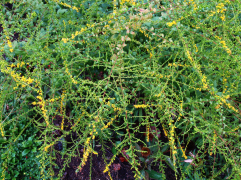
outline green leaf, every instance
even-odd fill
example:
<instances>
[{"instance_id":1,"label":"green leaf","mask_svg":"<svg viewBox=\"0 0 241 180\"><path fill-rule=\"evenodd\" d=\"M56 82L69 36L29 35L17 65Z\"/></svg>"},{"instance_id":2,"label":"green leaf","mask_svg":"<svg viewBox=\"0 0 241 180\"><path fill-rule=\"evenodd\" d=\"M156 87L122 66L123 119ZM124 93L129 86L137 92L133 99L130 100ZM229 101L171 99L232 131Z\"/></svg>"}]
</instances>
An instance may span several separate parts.
<instances>
[{"instance_id":1,"label":"green leaf","mask_svg":"<svg viewBox=\"0 0 241 180\"><path fill-rule=\"evenodd\" d=\"M136 149L140 151L141 151L141 147L136 143L134 143ZM141 152L137 152L139 151L136 152L139 157L142 157ZM143 162L144 162L144 161L143 160Z\"/></svg>"},{"instance_id":2,"label":"green leaf","mask_svg":"<svg viewBox=\"0 0 241 180\"><path fill-rule=\"evenodd\" d=\"M115 147L114 146L111 150L113 154L116 154L117 152ZM115 142L116 146L117 146L122 143L120 142L122 141L117 141Z\"/></svg>"},{"instance_id":3,"label":"green leaf","mask_svg":"<svg viewBox=\"0 0 241 180\"><path fill-rule=\"evenodd\" d=\"M27 155L30 151L29 149L25 149L22 153L22 157L23 156Z\"/></svg>"},{"instance_id":4,"label":"green leaf","mask_svg":"<svg viewBox=\"0 0 241 180\"><path fill-rule=\"evenodd\" d=\"M11 153L11 154L13 158L15 157L16 153L14 152Z\"/></svg>"},{"instance_id":5,"label":"green leaf","mask_svg":"<svg viewBox=\"0 0 241 180\"><path fill-rule=\"evenodd\" d=\"M169 145L165 145L161 150L161 152L165 152L169 147Z\"/></svg>"},{"instance_id":6,"label":"green leaf","mask_svg":"<svg viewBox=\"0 0 241 180\"><path fill-rule=\"evenodd\" d=\"M116 141L116 145L117 147L120 143L121 145L121 141Z\"/></svg>"},{"instance_id":7,"label":"green leaf","mask_svg":"<svg viewBox=\"0 0 241 180\"><path fill-rule=\"evenodd\" d=\"M161 174L163 173L159 173L153 170L149 171L150 170L144 170L149 173L149 177L155 179L161 180L163 175Z\"/></svg>"},{"instance_id":8,"label":"green leaf","mask_svg":"<svg viewBox=\"0 0 241 180\"><path fill-rule=\"evenodd\" d=\"M30 151L35 152L36 152L36 147L35 147Z\"/></svg>"},{"instance_id":9,"label":"green leaf","mask_svg":"<svg viewBox=\"0 0 241 180\"><path fill-rule=\"evenodd\" d=\"M59 9L57 12L57 14L62 14L68 11L66 10L68 9Z\"/></svg>"},{"instance_id":10,"label":"green leaf","mask_svg":"<svg viewBox=\"0 0 241 180\"><path fill-rule=\"evenodd\" d=\"M117 133L116 138L120 138L125 135L123 131L117 131L118 135Z\"/></svg>"},{"instance_id":11,"label":"green leaf","mask_svg":"<svg viewBox=\"0 0 241 180\"><path fill-rule=\"evenodd\" d=\"M18 177L19 173L17 170L14 170L15 177L17 177ZM14 179L14 178L13 177L13 179ZM17 178L15 178L15 179L16 179Z\"/></svg>"},{"instance_id":12,"label":"green leaf","mask_svg":"<svg viewBox=\"0 0 241 180\"><path fill-rule=\"evenodd\" d=\"M4 138L0 138L0 144L5 143L7 143L7 140L5 136Z\"/></svg>"},{"instance_id":13,"label":"green leaf","mask_svg":"<svg viewBox=\"0 0 241 180\"><path fill-rule=\"evenodd\" d=\"M169 166L170 167L176 172L178 173L176 174L179 174L175 168L175 167L172 162L170 158L167 156L165 156L165 161Z\"/></svg>"},{"instance_id":14,"label":"green leaf","mask_svg":"<svg viewBox=\"0 0 241 180\"><path fill-rule=\"evenodd\" d=\"M145 176L145 170L143 168L140 172L141 174L141 178L138 180L142 180Z\"/></svg>"},{"instance_id":15,"label":"green leaf","mask_svg":"<svg viewBox=\"0 0 241 180\"><path fill-rule=\"evenodd\" d=\"M116 148L115 150L115 146L114 148L113 146L111 150L114 155L117 153Z\"/></svg>"},{"instance_id":16,"label":"green leaf","mask_svg":"<svg viewBox=\"0 0 241 180\"><path fill-rule=\"evenodd\" d=\"M139 157L139 159L143 162L145 162L145 159L143 157Z\"/></svg>"},{"instance_id":17,"label":"green leaf","mask_svg":"<svg viewBox=\"0 0 241 180\"><path fill-rule=\"evenodd\" d=\"M139 108L139 116L142 116L142 108ZM141 117L139 117L139 121L141 121Z\"/></svg>"}]
</instances>

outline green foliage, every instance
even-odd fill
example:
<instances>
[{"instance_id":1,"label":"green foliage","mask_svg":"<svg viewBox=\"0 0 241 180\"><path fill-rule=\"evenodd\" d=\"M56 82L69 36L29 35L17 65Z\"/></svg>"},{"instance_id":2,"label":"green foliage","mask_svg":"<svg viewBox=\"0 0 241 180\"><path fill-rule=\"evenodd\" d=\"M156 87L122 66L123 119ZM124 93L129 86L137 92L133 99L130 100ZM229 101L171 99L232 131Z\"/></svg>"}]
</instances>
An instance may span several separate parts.
<instances>
[{"instance_id":1,"label":"green foliage","mask_svg":"<svg viewBox=\"0 0 241 180\"><path fill-rule=\"evenodd\" d=\"M8 103L3 110L2 117L6 123L4 129L5 136L0 138L0 152L1 156L0 163L1 164L0 169L0 173L3 174L5 173L5 179L27 179L31 178L36 179L41 179L39 172L40 167L41 167L39 162L40 158L35 157L41 153L37 149L43 144L37 141L36 138L37 129L32 125L32 121L28 118L31 117L31 111L30 111L24 107L22 112L18 107L19 106L18 102L11 102L10 97L11 97L9 93L4 93L3 90L1 95L5 94L5 102L9 102ZM10 107L16 107L11 110L15 110L14 112L12 111L9 113L10 109L7 109ZM25 112L20 117L16 114ZM48 161L46 159L46 164Z\"/></svg>"},{"instance_id":2,"label":"green foliage","mask_svg":"<svg viewBox=\"0 0 241 180\"><path fill-rule=\"evenodd\" d=\"M115 0L93 0L89 1L69 0L23 0L19 1L5 1L0 7L0 22L2 29L0 45L0 145L1 149L0 170L1 177L7 179L49 179L54 177L52 165L55 165L55 155L60 152L65 158L65 162L57 178L62 178L65 168L81 145L85 149L82 161L76 173L84 166L90 153L96 153L93 149L96 140L103 143L114 141L112 151L114 155L106 165L105 173L117 155L122 154L133 167L136 179L144 179L148 177L156 179L166 179L163 161L174 170L175 176L182 179L221 179L230 178L239 179L241 175L239 147L240 131L240 61L240 4L237 0L205 1L193 1L181 0L177 1ZM142 156L139 144L150 149L152 161L146 161ZM161 131L161 140L157 133L149 131L150 127L154 127ZM152 171L153 162L159 162L159 172ZM55 150L55 145L61 142L63 149ZM142 135L145 134L153 134L153 141ZM195 147L188 153L188 148L192 141ZM75 139L71 136L72 132L78 134ZM12 3L11 9L4 3Z\"/></svg>"}]
</instances>

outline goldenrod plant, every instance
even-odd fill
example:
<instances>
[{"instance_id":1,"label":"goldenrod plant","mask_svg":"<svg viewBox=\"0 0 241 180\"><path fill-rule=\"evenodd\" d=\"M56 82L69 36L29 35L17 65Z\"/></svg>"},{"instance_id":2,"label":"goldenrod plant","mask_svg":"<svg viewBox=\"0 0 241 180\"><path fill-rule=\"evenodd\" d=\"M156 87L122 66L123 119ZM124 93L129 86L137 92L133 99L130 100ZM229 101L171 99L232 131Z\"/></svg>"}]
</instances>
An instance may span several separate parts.
<instances>
[{"instance_id":1,"label":"goldenrod plant","mask_svg":"<svg viewBox=\"0 0 241 180\"><path fill-rule=\"evenodd\" d=\"M78 177L92 157L101 154L96 149L97 142L103 146L111 141L113 155L109 160L105 155L107 150L102 147L105 168L102 172L110 179L114 179L112 168L115 159L122 158L121 162L129 163L133 174L133 179L166 179L165 170L168 166L176 179L241 179L240 155L241 83L240 72L241 37L240 24L240 1L236 0L126 0L10 0L1 2L0 9L0 140L0 179L63 179L68 177L66 170L72 158L79 156L81 160L75 170L76 177ZM56 174L57 156L64 160L61 168ZM91 162L89 179L93 179ZM158 170L153 170L154 164L158 166ZM82 154L78 153L81 147Z\"/></svg>"}]
</instances>

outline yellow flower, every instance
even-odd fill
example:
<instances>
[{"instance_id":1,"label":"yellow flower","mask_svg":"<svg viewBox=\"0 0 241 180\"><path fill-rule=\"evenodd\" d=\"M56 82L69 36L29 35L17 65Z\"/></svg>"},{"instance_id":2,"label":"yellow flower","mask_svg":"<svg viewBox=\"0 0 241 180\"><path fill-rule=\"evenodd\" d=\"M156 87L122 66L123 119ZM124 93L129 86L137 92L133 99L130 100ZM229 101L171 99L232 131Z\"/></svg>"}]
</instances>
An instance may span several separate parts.
<instances>
[{"instance_id":1,"label":"yellow flower","mask_svg":"<svg viewBox=\"0 0 241 180\"><path fill-rule=\"evenodd\" d=\"M42 97L41 96L37 96L38 99L41 100L42 100Z\"/></svg>"},{"instance_id":2,"label":"yellow flower","mask_svg":"<svg viewBox=\"0 0 241 180\"><path fill-rule=\"evenodd\" d=\"M27 83L30 84L31 84L34 80L29 77L27 80Z\"/></svg>"},{"instance_id":3,"label":"yellow flower","mask_svg":"<svg viewBox=\"0 0 241 180\"><path fill-rule=\"evenodd\" d=\"M105 170L104 169L103 173L106 173L109 169L108 165Z\"/></svg>"},{"instance_id":4,"label":"yellow flower","mask_svg":"<svg viewBox=\"0 0 241 180\"><path fill-rule=\"evenodd\" d=\"M67 38L62 38L62 41L65 43L67 43L68 38L67 40Z\"/></svg>"}]
</instances>

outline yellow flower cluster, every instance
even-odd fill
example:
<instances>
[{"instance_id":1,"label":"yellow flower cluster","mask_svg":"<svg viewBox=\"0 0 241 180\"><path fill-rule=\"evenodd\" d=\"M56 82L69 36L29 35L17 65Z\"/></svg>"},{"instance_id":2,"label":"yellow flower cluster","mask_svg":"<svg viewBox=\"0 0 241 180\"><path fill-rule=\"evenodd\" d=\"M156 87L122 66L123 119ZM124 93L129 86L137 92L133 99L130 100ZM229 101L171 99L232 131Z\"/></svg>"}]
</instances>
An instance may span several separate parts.
<instances>
[{"instance_id":1,"label":"yellow flower cluster","mask_svg":"<svg viewBox=\"0 0 241 180\"><path fill-rule=\"evenodd\" d=\"M170 135L169 140L169 145L172 146L174 145L174 130L175 126L173 126L170 122L169 124L171 127Z\"/></svg>"},{"instance_id":2,"label":"yellow flower cluster","mask_svg":"<svg viewBox=\"0 0 241 180\"><path fill-rule=\"evenodd\" d=\"M141 177L141 175L139 171L135 171L136 174L134 176L135 179L141 179L140 175Z\"/></svg>"},{"instance_id":3,"label":"yellow flower cluster","mask_svg":"<svg viewBox=\"0 0 241 180\"><path fill-rule=\"evenodd\" d=\"M1 64L1 70L0 68L0 70L4 73L10 74L17 83L17 85L18 87L20 83L22 86L23 87L27 86L24 84L30 84L34 82L34 79L32 79L29 77L28 79L23 76L21 78L21 75L20 77L21 73L19 74L15 72L15 71L10 68L14 66L12 65L11 64L9 68L8 65L8 63L6 61L2 60L0 66ZM18 67L24 65L24 62L21 62L21 64L18 63ZM18 88L16 87L12 88L14 89ZM2 65L6 65L4 66L2 66Z\"/></svg>"},{"instance_id":4,"label":"yellow flower cluster","mask_svg":"<svg viewBox=\"0 0 241 180\"><path fill-rule=\"evenodd\" d=\"M146 33L146 32L141 29L139 29L140 32L144 34L144 36L150 39L152 38Z\"/></svg>"},{"instance_id":5,"label":"yellow flower cluster","mask_svg":"<svg viewBox=\"0 0 241 180\"><path fill-rule=\"evenodd\" d=\"M183 154L183 156L186 160L187 158L187 157L181 146L180 147Z\"/></svg>"},{"instance_id":6,"label":"yellow flower cluster","mask_svg":"<svg viewBox=\"0 0 241 180\"><path fill-rule=\"evenodd\" d=\"M5 161L1 164L2 166L2 176L1 174L2 180L5 180L5 172L8 165L9 164ZM7 160L7 159L6 158L6 160Z\"/></svg>"},{"instance_id":7,"label":"yellow flower cluster","mask_svg":"<svg viewBox=\"0 0 241 180\"><path fill-rule=\"evenodd\" d=\"M227 82L227 79L225 77L223 80L223 81L224 86ZM223 91L223 95L226 91L227 89L227 87L226 85Z\"/></svg>"},{"instance_id":8,"label":"yellow flower cluster","mask_svg":"<svg viewBox=\"0 0 241 180\"><path fill-rule=\"evenodd\" d=\"M231 55L231 51L227 46L225 42L226 41L220 41L220 42L226 50L229 55Z\"/></svg>"},{"instance_id":9,"label":"yellow flower cluster","mask_svg":"<svg viewBox=\"0 0 241 180\"><path fill-rule=\"evenodd\" d=\"M66 60L65 62L64 60L65 71L70 77L73 83L76 84L77 84L77 81L75 80L74 79L72 75L71 75L67 66Z\"/></svg>"},{"instance_id":10,"label":"yellow flower cluster","mask_svg":"<svg viewBox=\"0 0 241 180\"><path fill-rule=\"evenodd\" d=\"M82 166L80 167L83 167L85 165L90 152L91 152L91 149L89 145L86 150L87 151L84 151L83 159L82 162Z\"/></svg>"},{"instance_id":11,"label":"yellow flower cluster","mask_svg":"<svg viewBox=\"0 0 241 180\"><path fill-rule=\"evenodd\" d=\"M115 111L121 111L121 108L117 108L116 109L115 104L111 104L111 106L114 110ZM104 99L103 101L106 105L110 106L110 102L109 101L107 102L106 103ZM110 99L116 99L114 98L107 98L107 100ZM97 99L96 97L95 99Z\"/></svg>"},{"instance_id":12,"label":"yellow flower cluster","mask_svg":"<svg viewBox=\"0 0 241 180\"><path fill-rule=\"evenodd\" d=\"M45 108L45 102L42 98L42 96L38 96L36 97L40 100L41 100L38 104L43 107L40 109L42 110L44 117L46 121L47 127L49 125L47 113L47 110ZM42 91L39 93L42 95Z\"/></svg>"},{"instance_id":13,"label":"yellow flower cluster","mask_svg":"<svg viewBox=\"0 0 241 180\"><path fill-rule=\"evenodd\" d=\"M193 60L189 52L190 51L186 51L189 61L190 60L193 64Z\"/></svg>"},{"instance_id":14,"label":"yellow flower cluster","mask_svg":"<svg viewBox=\"0 0 241 180\"><path fill-rule=\"evenodd\" d=\"M148 107L155 106L162 108L162 105L152 105L154 104L148 105L143 104L141 105L134 105L135 108L144 108ZM157 97L158 97L162 94L157 94L159 95L154 95Z\"/></svg>"},{"instance_id":15,"label":"yellow flower cluster","mask_svg":"<svg viewBox=\"0 0 241 180\"><path fill-rule=\"evenodd\" d=\"M53 0L53 1L58 3L64 6L77 11L78 12L79 12L79 8L75 7L76 6L71 6L65 3L61 2L58 0ZM81 5L82 5L82 4L81 3Z\"/></svg>"},{"instance_id":16,"label":"yellow flower cluster","mask_svg":"<svg viewBox=\"0 0 241 180\"><path fill-rule=\"evenodd\" d=\"M175 154L177 154L177 150L175 149L177 149L174 143L175 142L174 139L174 128L176 127L170 123L173 122L172 118L170 121L171 121L169 124L171 127L169 139L169 143L170 147L172 147L173 152L172 150L174 161L174 167L176 163L175 161L176 159Z\"/></svg>"},{"instance_id":17,"label":"yellow flower cluster","mask_svg":"<svg viewBox=\"0 0 241 180\"><path fill-rule=\"evenodd\" d=\"M93 127L91 133L90 131L90 135L92 136L92 139L95 139L95 135L99 134L98 133L96 130L96 126L95 123L91 123L90 125L89 123L89 128L92 126ZM97 121L93 121L95 122L98 122L99 120L99 119L97 116L93 118ZM93 134L94 133L96 134Z\"/></svg>"},{"instance_id":18,"label":"yellow flower cluster","mask_svg":"<svg viewBox=\"0 0 241 180\"><path fill-rule=\"evenodd\" d=\"M150 105L141 104L143 105L134 105L135 108L145 108L149 106Z\"/></svg>"},{"instance_id":19,"label":"yellow flower cluster","mask_svg":"<svg viewBox=\"0 0 241 180\"><path fill-rule=\"evenodd\" d=\"M21 68L24 64L25 66L25 62L22 61L21 63L17 63L17 67L17 68ZM9 65L13 68L14 67L16 67L14 64ZM29 65L29 63L26 64Z\"/></svg>"},{"instance_id":20,"label":"yellow flower cluster","mask_svg":"<svg viewBox=\"0 0 241 180\"><path fill-rule=\"evenodd\" d=\"M44 149L46 153L48 149L48 148L52 146L53 144L54 146L54 142L52 143L49 145L47 145Z\"/></svg>"},{"instance_id":21,"label":"yellow flower cluster","mask_svg":"<svg viewBox=\"0 0 241 180\"><path fill-rule=\"evenodd\" d=\"M215 109L219 109L222 104L221 102L220 104L218 104L215 108Z\"/></svg>"},{"instance_id":22,"label":"yellow flower cluster","mask_svg":"<svg viewBox=\"0 0 241 180\"><path fill-rule=\"evenodd\" d=\"M13 50L11 42L9 39L8 35L7 38L7 42L10 49L10 52L13 52Z\"/></svg>"},{"instance_id":23,"label":"yellow flower cluster","mask_svg":"<svg viewBox=\"0 0 241 180\"><path fill-rule=\"evenodd\" d=\"M195 43L196 52L198 52L198 49Z\"/></svg>"},{"instance_id":24,"label":"yellow flower cluster","mask_svg":"<svg viewBox=\"0 0 241 180\"><path fill-rule=\"evenodd\" d=\"M47 115L47 111L45 107L45 100L42 98L43 94L42 90L41 89L38 84L38 81L37 84L36 83L35 87L38 87L39 90L36 92L40 95L36 97L38 98L36 99L39 99L39 102L38 103L34 102L32 104L34 105L39 104L39 105L41 108L44 118L48 127L49 123L48 119L49 119Z\"/></svg>"},{"instance_id":25,"label":"yellow flower cluster","mask_svg":"<svg viewBox=\"0 0 241 180\"><path fill-rule=\"evenodd\" d=\"M85 144L86 144L87 148L86 150L84 149L83 159L81 164L78 168L81 172L82 167L86 164L89 154L92 152L97 155L98 153L91 148L89 142L90 144L90 138L87 138L87 140Z\"/></svg>"},{"instance_id":26,"label":"yellow flower cluster","mask_svg":"<svg viewBox=\"0 0 241 180\"><path fill-rule=\"evenodd\" d=\"M108 124L103 127L102 128L101 130L107 129L108 127L109 126L113 123L114 119L115 119L119 116L117 115L113 118L111 118L111 121L107 123Z\"/></svg>"},{"instance_id":27,"label":"yellow flower cluster","mask_svg":"<svg viewBox=\"0 0 241 180\"><path fill-rule=\"evenodd\" d=\"M191 62L193 65L193 67L197 68L197 72L198 71L201 78L202 84L203 84L203 88L205 91L208 87L207 81L207 77L201 73L200 66L201 65L197 65L193 60L189 52L190 51L186 51L188 58Z\"/></svg>"},{"instance_id":28,"label":"yellow flower cluster","mask_svg":"<svg viewBox=\"0 0 241 180\"><path fill-rule=\"evenodd\" d=\"M182 152L183 156L181 157L185 157L183 158L187 159L187 157L184 150L183 150L179 140L177 137L177 140L180 146L180 148Z\"/></svg>"},{"instance_id":29,"label":"yellow flower cluster","mask_svg":"<svg viewBox=\"0 0 241 180\"><path fill-rule=\"evenodd\" d=\"M146 48L149 54L150 54L150 58L153 56L151 52L148 48Z\"/></svg>"},{"instance_id":30,"label":"yellow flower cluster","mask_svg":"<svg viewBox=\"0 0 241 180\"><path fill-rule=\"evenodd\" d=\"M149 142L149 131L150 127L149 126L149 122L147 125L147 131L146 129L147 135L147 142Z\"/></svg>"},{"instance_id":31,"label":"yellow flower cluster","mask_svg":"<svg viewBox=\"0 0 241 180\"><path fill-rule=\"evenodd\" d=\"M3 122L0 123L0 128L2 137L4 137L4 133L3 124L2 126Z\"/></svg>"},{"instance_id":32,"label":"yellow flower cluster","mask_svg":"<svg viewBox=\"0 0 241 180\"><path fill-rule=\"evenodd\" d=\"M201 80L203 84L203 88L204 90L208 88L207 81L206 79L208 78L204 75L202 75L202 79ZM201 75L201 72L200 73Z\"/></svg>"},{"instance_id":33,"label":"yellow flower cluster","mask_svg":"<svg viewBox=\"0 0 241 180\"><path fill-rule=\"evenodd\" d=\"M121 111L121 108L114 108L114 111Z\"/></svg>"},{"instance_id":34,"label":"yellow flower cluster","mask_svg":"<svg viewBox=\"0 0 241 180\"><path fill-rule=\"evenodd\" d=\"M194 12L195 11L197 10L197 6L195 2L192 0L189 1L193 4L194 8Z\"/></svg>"},{"instance_id":35,"label":"yellow flower cluster","mask_svg":"<svg viewBox=\"0 0 241 180\"><path fill-rule=\"evenodd\" d=\"M158 74L154 72L148 72L147 74L151 76L155 76L157 78L163 78L163 77L167 78L168 76L160 74Z\"/></svg>"},{"instance_id":36,"label":"yellow flower cluster","mask_svg":"<svg viewBox=\"0 0 241 180\"><path fill-rule=\"evenodd\" d=\"M235 129L231 130L231 132L233 132L239 129L239 127L238 125Z\"/></svg>"},{"instance_id":37,"label":"yellow flower cluster","mask_svg":"<svg viewBox=\"0 0 241 180\"><path fill-rule=\"evenodd\" d=\"M52 98L54 99L45 100L48 102L53 102L58 100L59 99L61 98L59 97L57 98Z\"/></svg>"},{"instance_id":38,"label":"yellow flower cluster","mask_svg":"<svg viewBox=\"0 0 241 180\"><path fill-rule=\"evenodd\" d=\"M180 66L185 67L190 67L190 65L184 64L185 65L174 63L169 63L168 66L172 66L176 67Z\"/></svg>"},{"instance_id":39,"label":"yellow flower cluster","mask_svg":"<svg viewBox=\"0 0 241 180\"><path fill-rule=\"evenodd\" d=\"M210 152L210 157L213 153L212 151L214 150L214 155L216 151L215 147L217 135L216 134L214 130L213 143L212 141L213 145L213 146Z\"/></svg>"},{"instance_id":40,"label":"yellow flower cluster","mask_svg":"<svg viewBox=\"0 0 241 180\"><path fill-rule=\"evenodd\" d=\"M180 101L180 109L182 113L183 110L183 101ZM179 115L182 116L181 112Z\"/></svg>"},{"instance_id":41,"label":"yellow flower cluster","mask_svg":"<svg viewBox=\"0 0 241 180\"><path fill-rule=\"evenodd\" d=\"M156 95L153 96L159 97L165 92L162 90L161 93L160 93ZM159 105L157 105L160 107L163 107Z\"/></svg>"},{"instance_id":42,"label":"yellow flower cluster","mask_svg":"<svg viewBox=\"0 0 241 180\"><path fill-rule=\"evenodd\" d=\"M135 5L137 3L135 1L131 0L121 0L120 3L120 5L123 5L125 3L130 3L131 5Z\"/></svg>"},{"instance_id":43,"label":"yellow flower cluster","mask_svg":"<svg viewBox=\"0 0 241 180\"><path fill-rule=\"evenodd\" d=\"M162 123L163 130L166 137L168 136L167 132L163 124Z\"/></svg>"},{"instance_id":44,"label":"yellow flower cluster","mask_svg":"<svg viewBox=\"0 0 241 180\"><path fill-rule=\"evenodd\" d=\"M74 25L75 24L77 23L75 22L74 22L70 20L69 19L68 24ZM64 25L64 27L65 25L66 27L65 22L63 19Z\"/></svg>"},{"instance_id":45,"label":"yellow flower cluster","mask_svg":"<svg viewBox=\"0 0 241 180\"><path fill-rule=\"evenodd\" d=\"M217 95L215 95L215 97L222 101L222 102L228 106L228 108L229 108L236 112L237 114L238 112L238 110L234 108L231 104L226 102L226 100L231 96L229 95L228 95L221 97ZM222 105L222 103L219 104L214 108L219 109L220 105Z\"/></svg>"},{"instance_id":46,"label":"yellow flower cluster","mask_svg":"<svg viewBox=\"0 0 241 180\"><path fill-rule=\"evenodd\" d=\"M64 114L65 114L65 107L64 109L64 113L63 112L63 105L64 99L66 95L65 93L67 92L64 90L61 97L61 101L60 114ZM63 130L64 119L64 115L61 117L63 117L61 125L61 130Z\"/></svg>"},{"instance_id":47,"label":"yellow flower cluster","mask_svg":"<svg viewBox=\"0 0 241 180\"><path fill-rule=\"evenodd\" d=\"M3 43L1 47L1 51L0 49L1 53L4 49L4 47L5 43Z\"/></svg>"},{"instance_id":48,"label":"yellow flower cluster","mask_svg":"<svg viewBox=\"0 0 241 180\"><path fill-rule=\"evenodd\" d=\"M225 17L224 12L227 11L224 7L224 4L223 3L219 3L216 7L217 9L217 13L222 13L220 14L223 14L219 17L223 20L221 21L225 21ZM206 19L207 21L207 19L215 14L216 14L216 12L215 11L211 11L211 13ZM226 3L230 3L230 1L229 0L225 0Z\"/></svg>"},{"instance_id":49,"label":"yellow flower cluster","mask_svg":"<svg viewBox=\"0 0 241 180\"><path fill-rule=\"evenodd\" d=\"M113 0L113 6L114 4L113 9L113 14L116 14L116 3L117 5L116 0ZM113 15L112 14L112 16L113 16Z\"/></svg>"},{"instance_id":50,"label":"yellow flower cluster","mask_svg":"<svg viewBox=\"0 0 241 180\"><path fill-rule=\"evenodd\" d=\"M71 39L73 39L78 35L79 35L83 32L87 30L87 27L83 28L82 27L80 31L76 31L74 35L73 33L71 36ZM66 42L71 40L68 38L62 38L62 40L64 43L68 43ZM91 27L94 27L94 25L91 25Z\"/></svg>"},{"instance_id":51,"label":"yellow flower cluster","mask_svg":"<svg viewBox=\"0 0 241 180\"><path fill-rule=\"evenodd\" d=\"M170 27L173 25L176 25L177 24L176 21L172 21L174 22L170 22L166 24Z\"/></svg>"},{"instance_id":52,"label":"yellow flower cluster","mask_svg":"<svg viewBox=\"0 0 241 180\"><path fill-rule=\"evenodd\" d=\"M112 164L116 157L116 155L114 155L109 163L106 167L104 171L102 172L105 173L108 171L109 171L109 166Z\"/></svg>"},{"instance_id":53,"label":"yellow flower cluster","mask_svg":"<svg viewBox=\"0 0 241 180\"><path fill-rule=\"evenodd\" d=\"M216 7L217 8L217 12L220 13L225 13L223 12L228 11L224 8L224 4L223 3L219 3Z\"/></svg>"},{"instance_id":54,"label":"yellow flower cluster","mask_svg":"<svg viewBox=\"0 0 241 180\"><path fill-rule=\"evenodd\" d=\"M211 14L205 19L209 19L208 18L213 16L217 13L215 11L211 11Z\"/></svg>"},{"instance_id":55,"label":"yellow flower cluster","mask_svg":"<svg viewBox=\"0 0 241 180\"><path fill-rule=\"evenodd\" d=\"M8 32L6 30L8 29L6 25L5 24L4 16L5 17L0 11L0 20L3 28L4 34L5 34L7 39L7 43L10 49L9 48L10 52L13 52L13 49L12 44L8 35ZM3 50L4 49L0 50L3 51Z\"/></svg>"}]
</instances>

